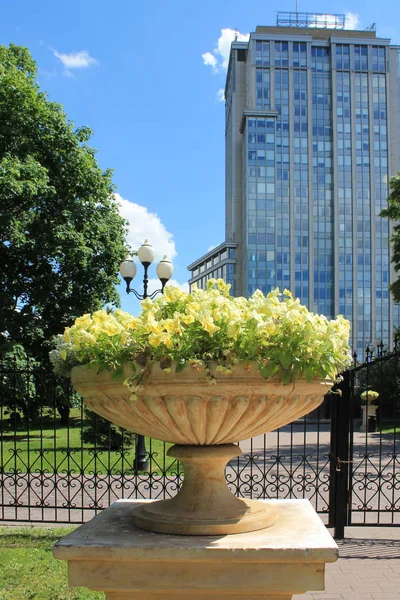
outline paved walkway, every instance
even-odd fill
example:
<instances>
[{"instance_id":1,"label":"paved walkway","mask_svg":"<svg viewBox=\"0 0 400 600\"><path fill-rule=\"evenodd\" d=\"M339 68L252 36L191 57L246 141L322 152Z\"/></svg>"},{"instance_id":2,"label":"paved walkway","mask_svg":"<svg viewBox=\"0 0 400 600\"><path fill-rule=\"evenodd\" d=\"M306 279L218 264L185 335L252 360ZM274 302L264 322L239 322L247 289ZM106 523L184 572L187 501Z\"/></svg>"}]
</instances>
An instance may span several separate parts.
<instances>
[{"instance_id":1,"label":"paved walkway","mask_svg":"<svg viewBox=\"0 0 400 600\"><path fill-rule=\"evenodd\" d=\"M338 542L340 553L340 559L335 563L326 566L326 590L322 592L312 592L294 596L292 600L400 600L400 528L384 528L350 527L345 530L346 539Z\"/></svg>"}]
</instances>

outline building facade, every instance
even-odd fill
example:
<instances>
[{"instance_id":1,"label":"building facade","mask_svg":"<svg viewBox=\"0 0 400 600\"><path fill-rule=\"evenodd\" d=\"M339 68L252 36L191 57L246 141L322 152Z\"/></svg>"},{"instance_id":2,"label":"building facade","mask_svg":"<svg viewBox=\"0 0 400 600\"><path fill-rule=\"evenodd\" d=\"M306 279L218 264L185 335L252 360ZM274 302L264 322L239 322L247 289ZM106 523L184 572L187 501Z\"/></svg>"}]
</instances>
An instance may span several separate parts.
<instances>
[{"instance_id":1,"label":"building facade","mask_svg":"<svg viewBox=\"0 0 400 600\"><path fill-rule=\"evenodd\" d=\"M236 251L237 243L227 242L213 248L206 254L187 267L191 272L191 276L189 280L189 285L191 290L194 283L201 289L206 289L207 281L212 278L216 279L221 278L231 285L230 291L231 295L236 295L235 282Z\"/></svg>"},{"instance_id":2,"label":"building facade","mask_svg":"<svg viewBox=\"0 0 400 600\"><path fill-rule=\"evenodd\" d=\"M395 275L390 265L390 223L379 216L389 194L388 179L400 169L400 73L399 48L390 44L390 40L376 37L375 31L356 31L343 29L344 17L335 15L320 26L317 16L285 12L285 19L278 13L278 26L258 27L247 42L232 43L226 86L226 243L236 243L235 255L234 294L248 296L258 289L266 293L273 287L287 288L311 310L332 318L341 313L352 322L352 346L361 354L367 343L383 340L390 343L395 327L399 326L399 307L393 304L387 287Z\"/></svg>"}]
</instances>

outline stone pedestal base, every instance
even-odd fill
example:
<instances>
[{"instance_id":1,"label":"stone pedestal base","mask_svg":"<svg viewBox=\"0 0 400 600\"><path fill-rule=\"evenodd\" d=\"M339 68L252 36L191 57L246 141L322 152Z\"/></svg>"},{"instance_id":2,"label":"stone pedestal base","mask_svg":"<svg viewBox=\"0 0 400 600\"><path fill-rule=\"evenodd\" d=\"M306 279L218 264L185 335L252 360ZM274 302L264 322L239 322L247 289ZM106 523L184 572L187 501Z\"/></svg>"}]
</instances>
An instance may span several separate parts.
<instances>
[{"instance_id":1,"label":"stone pedestal base","mask_svg":"<svg viewBox=\"0 0 400 600\"><path fill-rule=\"evenodd\" d=\"M364 405L361 406L362 410L362 424L359 430L361 432L366 432L368 428L368 420L371 416L372 417L376 418L376 414L377 406L369 404L368 406Z\"/></svg>"},{"instance_id":2,"label":"stone pedestal base","mask_svg":"<svg viewBox=\"0 0 400 600\"><path fill-rule=\"evenodd\" d=\"M171 499L142 504L132 511L133 522L140 528L159 533L186 535L222 535L255 531L274 525L279 518L278 511L275 505L256 500L238 498L230 491L225 478L226 463L231 459L241 455L241 449L235 443L211 446L173 445L166 454L179 460L184 466L184 481L178 494Z\"/></svg>"},{"instance_id":3,"label":"stone pedestal base","mask_svg":"<svg viewBox=\"0 0 400 600\"><path fill-rule=\"evenodd\" d=\"M132 508L152 501L120 500L90 521L59 541L53 548L54 557L68 561L69 585L87 587L105 592L107 600L290 600L293 594L324 589L325 563L337 560L338 550L334 541L307 500L262 501L279 508L279 520L275 525L255 532L220 536L181 536L153 533L139 529L132 522Z\"/></svg>"}]
</instances>

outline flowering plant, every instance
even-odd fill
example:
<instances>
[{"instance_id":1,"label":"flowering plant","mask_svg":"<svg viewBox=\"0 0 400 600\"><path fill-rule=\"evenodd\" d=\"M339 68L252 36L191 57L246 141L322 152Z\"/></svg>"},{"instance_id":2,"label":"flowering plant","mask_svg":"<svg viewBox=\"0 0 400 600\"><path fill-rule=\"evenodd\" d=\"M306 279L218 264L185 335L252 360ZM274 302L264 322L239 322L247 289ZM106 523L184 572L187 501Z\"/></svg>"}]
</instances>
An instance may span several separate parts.
<instances>
[{"instance_id":1,"label":"flowering plant","mask_svg":"<svg viewBox=\"0 0 400 600\"><path fill-rule=\"evenodd\" d=\"M364 402L367 401L373 402L375 400L379 397L379 393L373 390L364 390L366 391L362 392L360 396L361 398Z\"/></svg>"},{"instance_id":2,"label":"flowering plant","mask_svg":"<svg viewBox=\"0 0 400 600\"><path fill-rule=\"evenodd\" d=\"M195 368L205 368L206 375L212 383L211 362L216 363L217 372L228 373L236 363L250 364L256 362L262 375L267 379L279 374L283 383L293 382L299 378L328 378L333 379L350 364L349 333L349 322L341 316L331 322L324 316L311 313L286 290L281 294L277 288L265 296L257 290L250 299L229 296L229 286L222 279L207 282L207 290L195 289L189 294L176 287L166 287L163 295L154 300L143 300L141 315L135 317L118 309L112 313L102 310L78 318L73 326L65 330L50 357L57 372L68 372L73 366L87 364L103 369L115 370L115 376L122 376L123 367L128 361L133 367L132 384L139 385L150 371L153 363L158 362L164 370L180 371L189 365Z\"/></svg>"}]
</instances>

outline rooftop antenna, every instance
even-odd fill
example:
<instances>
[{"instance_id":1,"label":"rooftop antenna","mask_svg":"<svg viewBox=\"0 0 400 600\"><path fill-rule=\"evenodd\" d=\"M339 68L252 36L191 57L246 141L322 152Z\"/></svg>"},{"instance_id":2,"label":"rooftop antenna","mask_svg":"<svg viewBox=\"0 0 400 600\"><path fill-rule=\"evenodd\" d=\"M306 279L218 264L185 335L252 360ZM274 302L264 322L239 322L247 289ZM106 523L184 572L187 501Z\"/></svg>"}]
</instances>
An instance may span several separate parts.
<instances>
[{"instance_id":1,"label":"rooftop antenna","mask_svg":"<svg viewBox=\"0 0 400 600\"><path fill-rule=\"evenodd\" d=\"M238 28L235 28L235 34L234 41L237 41L239 32Z\"/></svg>"}]
</instances>

